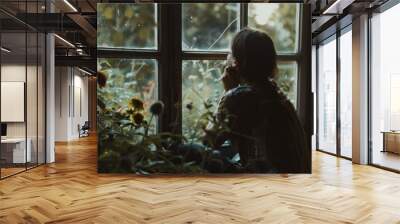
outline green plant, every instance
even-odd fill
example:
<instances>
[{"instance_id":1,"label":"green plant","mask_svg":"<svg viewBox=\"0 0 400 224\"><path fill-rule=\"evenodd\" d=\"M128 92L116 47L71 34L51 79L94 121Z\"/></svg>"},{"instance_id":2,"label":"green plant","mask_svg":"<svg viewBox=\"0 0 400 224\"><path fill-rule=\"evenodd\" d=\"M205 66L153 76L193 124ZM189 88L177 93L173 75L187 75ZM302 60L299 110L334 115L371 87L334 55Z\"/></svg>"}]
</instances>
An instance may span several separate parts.
<instances>
[{"instance_id":1,"label":"green plant","mask_svg":"<svg viewBox=\"0 0 400 224\"><path fill-rule=\"evenodd\" d=\"M152 120L156 117L160 115L163 109L163 104L159 101L152 104L150 108L151 116L147 121L142 114L144 110L142 102L136 98L132 98L126 109L118 108L107 108L99 96L99 113L98 131L99 145L99 172L132 172L141 174L156 173L180 173L203 172L199 165L192 161L185 161L182 155L176 153L171 149L176 145L186 141L182 136L169 133L155 133Z\"/></svg>"},{"instance_id":2,"label":"green plant","mask_svg":"<svg viewBox=\"0 0 400 224\"><path fill-rule=\"evenodd\" d=\"M204 144L199 144L192 140L188 141L184 136L172 133L161 132L157 133L155 127L154 119L162 114L164 106L162 102L158 101L149 106L149 116L146 116L145 103L137 97L133 97L127 101L126 105L122 104L118 97L110 97L111 94L117 96L113 88L107 89L107 77L103 72L99 72L98 77L99 86L98 103L98 130L99 152L98 171L104 173L136 173L140 174L159 173L188 173L223 172L226 170L223 165L224 158L218 155L217 148L223 143L219 142L219 137L230 131L226 121L218 120L216 116L212 111L213 104L207 101L202 101L205 111L194 122L195 127L198 131L198 138L196 138ZM189 103L186 107L187 110L193 110L196 105Z\"/></svg>"}]
</instances>

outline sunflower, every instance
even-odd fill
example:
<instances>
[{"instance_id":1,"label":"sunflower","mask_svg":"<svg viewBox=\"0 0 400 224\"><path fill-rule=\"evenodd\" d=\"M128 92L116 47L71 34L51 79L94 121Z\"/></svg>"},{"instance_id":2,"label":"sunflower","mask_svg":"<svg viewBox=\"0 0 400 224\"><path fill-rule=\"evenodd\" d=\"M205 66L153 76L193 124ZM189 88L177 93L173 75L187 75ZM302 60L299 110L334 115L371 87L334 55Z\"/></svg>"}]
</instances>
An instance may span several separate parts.
<instances>
[{"instance_id":1,"label":"sunflower","mask_svg":"<svg viewBox=\"0 0 400 224\"><path fill-rule=\"evenodd\" d=\"M143 101L135 97L134 97L130 99L129 104L128 102L129 107L134 108L136 110L140 111L144 110L144 105Z\"/></svg>"},{"instance_id":2,"label":"sunflower","mask_svg":"<svg viewBox=\"0 0 400 224\"><path fill-rule=\"evenodd\" d=\"M133 120L135 123L136 124L141 125L144 120L144 115L141 113L137 113L133 115Z\"/></svg>"}]
</instances>

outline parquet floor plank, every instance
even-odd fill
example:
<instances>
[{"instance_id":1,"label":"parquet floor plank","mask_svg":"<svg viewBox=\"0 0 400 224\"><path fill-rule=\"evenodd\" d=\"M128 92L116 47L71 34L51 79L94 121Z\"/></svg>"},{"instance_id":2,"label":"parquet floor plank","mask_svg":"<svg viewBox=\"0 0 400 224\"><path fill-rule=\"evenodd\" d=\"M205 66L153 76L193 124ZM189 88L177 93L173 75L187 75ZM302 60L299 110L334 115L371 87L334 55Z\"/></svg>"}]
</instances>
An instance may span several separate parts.
<instances>
[{"instance_id":1,"label":"parquet floor plank","mask_svg":"<svg viewBox=\"0 0 400 224\"><path fill-rule=\"evenodd\" d=\"M115 223L119 224L130 223L278 223L400 223L400 175L368 166L355 165L348 161L318 152L313 152L313 175L224 175L195 177L191 176L168 176L142 177L126 174L97 174L96 161L97 156L96 140L93 136L65 144L56 144L56 163L42 166L10 178L0 181L0 223Z\"/></svg>"}]
</instances>

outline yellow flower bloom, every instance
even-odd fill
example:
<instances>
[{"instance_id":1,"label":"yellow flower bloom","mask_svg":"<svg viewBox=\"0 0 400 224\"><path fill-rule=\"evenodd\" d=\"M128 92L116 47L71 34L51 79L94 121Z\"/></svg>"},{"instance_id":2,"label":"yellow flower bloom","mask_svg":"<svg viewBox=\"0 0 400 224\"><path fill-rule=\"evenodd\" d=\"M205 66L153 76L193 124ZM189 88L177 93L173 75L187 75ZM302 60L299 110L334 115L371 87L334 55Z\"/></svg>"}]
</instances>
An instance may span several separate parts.
<instances>
[{"instance_id":1,"label":"yellow flower bloom","mask_svg":"<svg viewBox=\"0 0 400 224\"><path fill-rule=\"evenodd\" d=\"M143 101L142 101L139 99L135 97L133 97L129 102L128 106L135 109L135 110L139 110L140 111L144 110L144 105Z\"/></svg>"}]
</instances>

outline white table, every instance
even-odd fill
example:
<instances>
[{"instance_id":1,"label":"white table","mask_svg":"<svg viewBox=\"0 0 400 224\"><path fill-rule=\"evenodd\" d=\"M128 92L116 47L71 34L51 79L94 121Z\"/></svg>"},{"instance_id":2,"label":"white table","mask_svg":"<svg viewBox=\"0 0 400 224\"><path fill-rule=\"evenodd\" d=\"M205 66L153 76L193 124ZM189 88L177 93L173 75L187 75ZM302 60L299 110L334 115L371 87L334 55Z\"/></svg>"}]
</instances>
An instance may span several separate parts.
<instances>
[{"instance_id":1,"label":"white table","mask_svg":"<svg viewBox=\"0 0 400 224\"><path fill-rule=\"evenodd\" d=\"M1 139L2 150L3 152L3 147L7 147L7 149L9 149L8 147L12 147L12 163L17 163L15 164L22 163L31 162L31 156L32 158L31 151L32 140L28 138L25 142L25 138L7 138L5 139ZM28 143L25 152L25 146L26 142Z\"/></svg>"}]
</instances>

